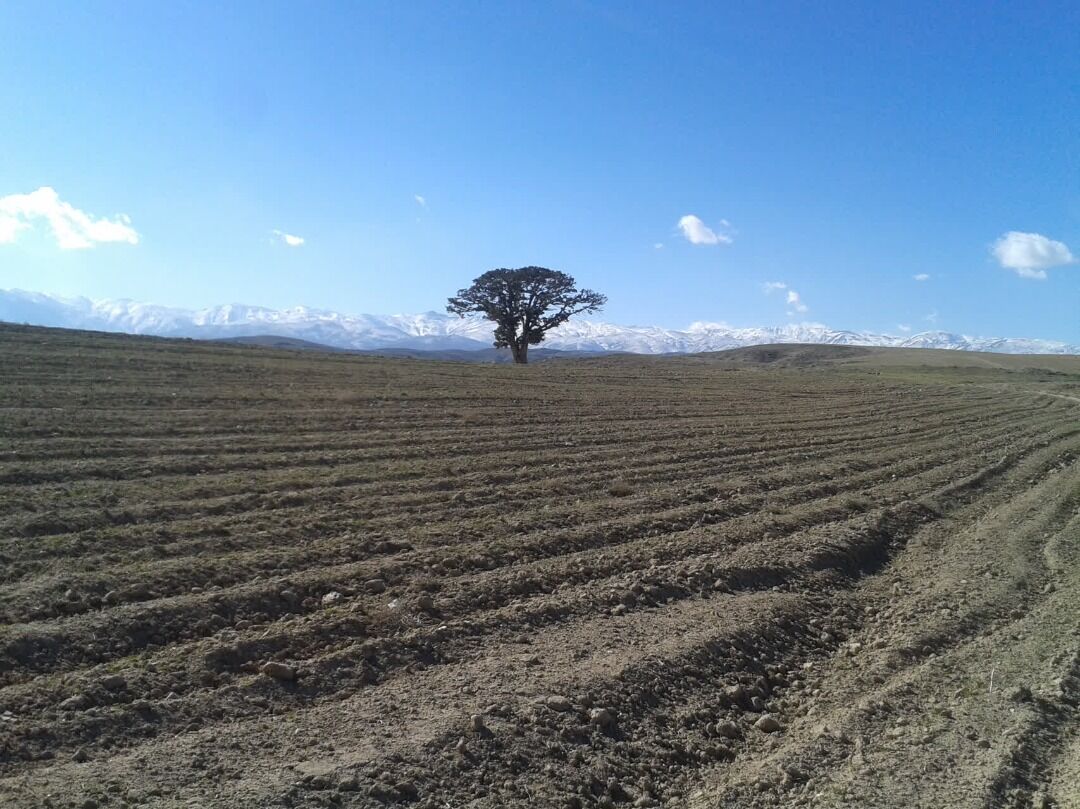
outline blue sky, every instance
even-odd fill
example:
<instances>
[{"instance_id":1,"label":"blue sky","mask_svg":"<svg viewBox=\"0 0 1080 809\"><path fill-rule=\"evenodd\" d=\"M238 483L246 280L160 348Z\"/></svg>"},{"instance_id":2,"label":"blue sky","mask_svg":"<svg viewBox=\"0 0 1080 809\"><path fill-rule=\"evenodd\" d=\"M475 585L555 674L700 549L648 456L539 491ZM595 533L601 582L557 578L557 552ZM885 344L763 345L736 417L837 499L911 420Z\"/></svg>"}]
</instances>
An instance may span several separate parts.
<instances>
[{"instance_id":1,"label":"blue sky","mask_svg":"<svg viewBox=\"0 0 1080 809\"><path fill-rule=\"evenodd\" d=\"M187 307L236 302L382 313L442 310L446 297L488 268L537 264L564 270L610 297L604 320L680 327L699 319L745 326L801 321L898 333L900 327L1080 341L1080 4L1063 3L422 3L158 3L26 2L0 4L0 286L91 297L125 297ZM281 233L304 239L290 247Z\"/></svg>"}]
</instances>

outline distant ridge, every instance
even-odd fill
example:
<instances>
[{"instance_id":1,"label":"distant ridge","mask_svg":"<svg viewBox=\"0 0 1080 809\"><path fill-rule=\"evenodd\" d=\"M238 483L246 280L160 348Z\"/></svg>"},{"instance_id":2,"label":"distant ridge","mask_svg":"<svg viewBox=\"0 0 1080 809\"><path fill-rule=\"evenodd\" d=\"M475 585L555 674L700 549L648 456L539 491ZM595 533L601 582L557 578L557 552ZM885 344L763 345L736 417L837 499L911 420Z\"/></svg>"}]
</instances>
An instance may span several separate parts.
<instances>
[{"instance_id":1,"label":"distant ridge","mask_svg":"<svg viewBox=\"0 0 1080 809\"><path fill-rule=\"evenodd\" d=\"M17 290L0 290L0 320L14 323L196 339L257 338L261 341L285 338L346 350L392 349L434 351L475 351L492 349L491 323L478 318L461 319L435 312L412 315L351 315L302 307L279 310L233 303L200 310L187 310L125 300L91 300L84 298L66 298ZM548 349L593 353L624 352L647 354L705 352L757 345L785 343L949 349L1019 354L1080 354L1079 345L1041 339L977 337L934 330L906 336L832 329L818 324L794 324L778 327L734 328L721 323L697 322L682 330L653 327L623 326L592 320L572 320L549 334L543 345Z\"/></svg>"},{"instance_id":2,"label":"distant ridge","mask_svg":"<svg viewBox=\"0 0 1080 809\"><path fill-rule=\"evenodd\" d=\"M214 339L214 342L275 349L348 353L397 358L490 363L509 363L514 360L508 348L498 349L491 346L467 349L446 349L389 347L368 349L341 348L299 339L272 335L256 335ZM541 362L553 359L590 357L610 354L615 352L564 351L541 348L535 348L529 352L530 362Z\"/></svg>"}]
</instances>

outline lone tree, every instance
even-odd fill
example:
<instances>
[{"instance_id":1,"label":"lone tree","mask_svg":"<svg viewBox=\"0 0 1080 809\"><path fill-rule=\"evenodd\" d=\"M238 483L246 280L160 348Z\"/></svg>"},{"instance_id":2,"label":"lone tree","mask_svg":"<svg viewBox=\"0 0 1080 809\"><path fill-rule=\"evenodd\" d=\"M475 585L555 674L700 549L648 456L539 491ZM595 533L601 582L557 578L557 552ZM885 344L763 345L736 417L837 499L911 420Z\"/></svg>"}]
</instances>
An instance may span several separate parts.
<instances>
[{"instance_id":1,"label":"lone tree","mask_svg":"<svg viewBox=\"0 0 1080 809\"><path fill-rule=\"evenodd\" d=\"M562 272L534 266L522 268L490 270L474 280L471 286L461 290L448 301L447 312L463 317L469 313L479 313L496 323L494 347L509 347L515 363L526 364L528 347L542 342L547 332L579 313L598 311L606 302L606 296L593 291L577 289L573 278Z\"/></svg>"}]
</instances>

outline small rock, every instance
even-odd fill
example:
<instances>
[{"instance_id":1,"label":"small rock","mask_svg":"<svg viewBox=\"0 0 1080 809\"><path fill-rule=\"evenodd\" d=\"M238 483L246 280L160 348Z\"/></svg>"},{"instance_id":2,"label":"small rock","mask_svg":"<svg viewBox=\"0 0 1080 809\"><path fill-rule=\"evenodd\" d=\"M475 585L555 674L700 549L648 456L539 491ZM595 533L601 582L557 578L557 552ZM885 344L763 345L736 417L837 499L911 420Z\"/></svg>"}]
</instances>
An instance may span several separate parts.
<instances>
[{"instance_id":1,"label":"small rock","mask_svg":"<svg viewBox=\"0 0 1080 809\"><path fill-rule=\"evenodd\" d=\"M1032 794L1031 803L1032 809L1052 809L1053 802L1048 794L1038 791Z\"/></svg>"},{"instance_id":2,"label":"small rock","mask_svg":"<svg viewBox=\"0 0 1080 809\"><path fill-rule=\"evenodd\" d=\"M115 590L110 591L106 592L102 599L103 603L109 605L113 605L118 603L122 600L119 592Z\"/></svg>"},{"instance_id":3,"label":"small rock","mask_svg":"<svg viewBox=\"0 0 1080 809\"><path fill-rule=\"evenodd\" d=\"M589 723L600 728L608 728L614 724L614 716L611 711L605 708L595 708L589 711Z\"/></svg>"},{"instance_id":4,"label":"small rock","mask_svg":"<svg viewBox=\"0 0 1080 809\"><path fill-rule=\"evenodd\" d=\"M323 606L331 606L340 602L344 598L343 594L337 591L331 591L322 596L321 602Z\"/></svg>"},{"instance_id":5,"label":"small rock","mask_svg":"<svg viewBox=\"0 0 1080 809\"><path fill-rule=\"evenodd\" d=\"M288 665L275 661L271 661L264 664L260 670L262 674L274 679L286 681L293 681L296 677L295 669Z\"/></svg>"},{"instance_id":6,"label":"small rock","mask_svg":"<svg viewBox=\"0 0 1080 809\"><path fill-rule=\"evenodd\" d=\"M81 748L76 749L72 756L72 760L80 763L85 762L89 760L89 756L85 748L79 747Z\"/></svg>"},{"instance_id":7,"label":"small rock","mask_svg":"<svg viewBox=\"0 0 1080 809\"><path fill-rule=\"evenodd\" d=\"M614 616L619 616L625 614L629 609L623 604L618 604L610 609L610 614Z\"/></svg>"},{"instance_id":8,"label":"small rock","mask_svg":"<svg viewBox=\"0 0 1080 809\"><path fill-rule=\"evenodd\" d=\"M395 790L401 795L407 798L415 798L418 794L419 790L413 782L409 781L402 781L395 784Z\"/></svg>"},{"instance_id":9,"label":"small rock","mask_svg":"<svg viewBox=\"0 0 1080 809\"><path fill-rule=\"evenodd\" d=\"M359 790L360 786L360 780L355 776L350 776L340 781L337 785L338 791L345 792L354 792Z\"/></svg>"},{"instance_id":10,"label":"small rock","mask_svg":"<svg viewBox=\"0 0 1080 809\"><path fill-rule=\"evenodd\" d=\"M374 594L378 594L384 592L386 589L386 584L384 580L380 578L376 578L369 580L365 583L365 587L368 592Z\"/></svg>"},{"instance_id":11,"label":"small rock","mask_svg":"<svg viewBox=\"0 0 1080 809\"><path fill-rule=\"evenodd\" d=\"M1025 685L1018 685L1008 689L1005 693L1008 699L1015 702L1030 702L1032 699L1032 693L1029 687Z\"/></svg>"},{"instance_id":12,"label":"small rock","mask_svg":"<svg viewBox=\"0 0 1080 809\"><path fill-rule=\"evenodd\" d=\"M421 594L416 601L417 608L420 610L429 612L434 610L435 606L432 596L428 594Z\"/></svg>"},{"instance_id":13,"label":"small rock","mask_svg":"<svg viewBox=\"0 0 1080 809\"><path fill-rule=\"evenodd\" d=\"M562 712L567 712L572 710L573 706L571 702L567 697L554 695L548 697L544 700L544 704L550 709Z\"/></svg>"},{"instance_id":14,"label":"small rock","mask_svg":"<svg viewBox=\"0 0 1080 809\"><path fill-rule=\"evenodd\" d=\"M79 694L68 698L59 703L59 707L64 710L80 710L89 707L92 701L86 694Z\"/></svg>"},{"instance_id":15,"label":"small rock","mask_svg":"<svg viewBox=\"0 0 1080 809\"><path fill-rule=\"evenodd\" d=\"M741 734L739 728L734 722L728 721L723 721L716 724L716 733L724 738L737 739L741 737Z\"/></svg>"},{"instance_id":16,"label":"small rock","mask_svg":"<svg viewBox=\"0 0 1080 809\"><path fill-rule=\"evenodd\" d=\"M475 733L480 733L487 729L482 715L478 714L475 714L470 717L470 728Z\"/></svg>"},{"instance_id":17,"label":"small rock","mask_svg":"<svg viewBox=\"0 0 1080 809\"><path fill-rule=\"evenodd\" d=\"M786 786L791 786L806 779L806 775L797 767L789 764L780 768L782 784Z\"/></svg>"},{"instance_id":18,"label":"small rock","mask_svg":"<svg viewBox=\"0 0 1080 809\"><path fill-rule=\"evenodd\" d=\"M754 723L754 727L765 733L773 733L781 730L781 724L771 715L767 714L762 716Z\"/></svg>"},{"instance_id":19,"label":"small rock","mask_svg":"<svg viewBox=\"0 0 1080 809\"><path fill-rule=\"evenodd\" d=\"M107 690L112 691L116 691L123 690L127 684L125 678L119 675L110 675L100 679L100 685Z\"/></svg>"},{"instance_id":20,"label":"small rock","mask_svg":"<svg viewBox=\"0 0 1080 809\"><path fill-rule=\"evenodd\" d=\"M608 490L609 494L616 497L625 497L633 494L633 488L630 484L620 481L612 484Z\"/></svg>"}]
</instances>

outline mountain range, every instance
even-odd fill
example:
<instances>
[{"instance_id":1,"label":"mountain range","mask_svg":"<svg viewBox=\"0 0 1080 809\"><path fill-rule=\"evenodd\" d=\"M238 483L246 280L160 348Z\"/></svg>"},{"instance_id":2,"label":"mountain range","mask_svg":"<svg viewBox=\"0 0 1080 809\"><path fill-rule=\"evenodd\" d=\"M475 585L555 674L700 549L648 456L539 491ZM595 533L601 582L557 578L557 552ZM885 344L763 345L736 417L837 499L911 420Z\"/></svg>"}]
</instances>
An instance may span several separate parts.
<instances>
[{"instance_id":1,"label":"mountain range","mask_svg":"<svg viewBox=\"0 0 1080 809\"><path fill-rule=\"evenodd\" d=\"M480 350L492 346L492 323L481 318L462 318L434 312L411 315L351 315L299 306L281 310L233 303L194 311L126 300L90 300L82 297L67 298L18 290L0 290L0 321L34 325L196 339L217 339L269 335L293 338L342 349ZM573 319L549 333L543 347L569 351L605 352L610 351L653 354L716 351L744 346L775 343L799 343L951 349L1011 353L1080 354L1079 345L1041 339L978 337L933 330L904 336L833 329L819 324L791 324L777 327L735 328L722 323L696 322L682 330L650 326L623 326L590 319Z\"/></svg>"}]
</instances>

